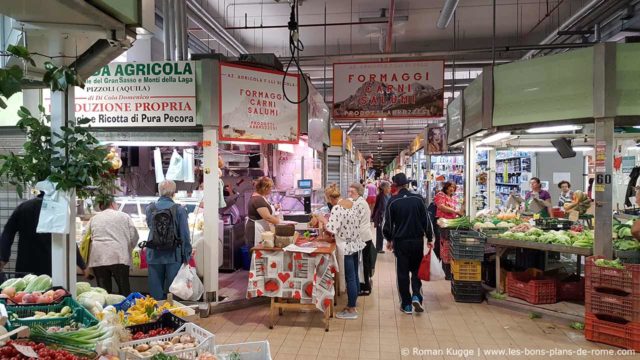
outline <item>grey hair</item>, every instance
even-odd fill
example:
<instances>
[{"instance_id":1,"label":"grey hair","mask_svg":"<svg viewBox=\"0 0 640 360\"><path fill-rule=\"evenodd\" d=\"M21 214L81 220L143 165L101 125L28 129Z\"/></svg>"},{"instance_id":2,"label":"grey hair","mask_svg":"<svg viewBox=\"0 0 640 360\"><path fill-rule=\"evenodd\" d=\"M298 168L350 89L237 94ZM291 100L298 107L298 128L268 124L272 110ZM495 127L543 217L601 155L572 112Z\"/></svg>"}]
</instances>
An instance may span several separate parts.
<instances>
[{"instance_id":1,"label":"grey hair","mask_svg":"<svg viewBox=\"0 0 640 360\"><path fill-rule=\"evenodd\" d=\"M357 183L352 183L350 186L350 188L352 188L356 190L360 197L364 195L364 188L361 184Z\"/></svg>"},{"instance_id":2,"label":"grey hair","mask_svg":"<svg viewBox=\"0 0 640 360\"><path fill-rule=\"evenodd\" d=\"M160 196L171 197L176 193L176 184L174 181L170 180L165 180L158 184L158 191L160 195Z\"/></svg>"}]
</instances>

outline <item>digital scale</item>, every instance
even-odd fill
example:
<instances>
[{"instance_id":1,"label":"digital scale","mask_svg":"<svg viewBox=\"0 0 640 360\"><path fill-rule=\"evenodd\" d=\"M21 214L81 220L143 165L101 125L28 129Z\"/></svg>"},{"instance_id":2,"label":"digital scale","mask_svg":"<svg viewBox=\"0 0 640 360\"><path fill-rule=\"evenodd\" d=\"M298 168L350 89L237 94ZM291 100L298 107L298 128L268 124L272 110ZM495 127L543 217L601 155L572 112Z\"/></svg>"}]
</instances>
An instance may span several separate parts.
<instances>
[{"instance_id":1,"label":"digital scale","mask_svg":"<svg viewBox=\"0 0 640 360\"><path fill-rule=\"evenodd\" d=\"M311 214L311 206L312 184L312 179L302 179L297 181L297 188L294 193L296 197L301 197L303 201L304 210L305 214Z\"/></svg>"}]
</instances>

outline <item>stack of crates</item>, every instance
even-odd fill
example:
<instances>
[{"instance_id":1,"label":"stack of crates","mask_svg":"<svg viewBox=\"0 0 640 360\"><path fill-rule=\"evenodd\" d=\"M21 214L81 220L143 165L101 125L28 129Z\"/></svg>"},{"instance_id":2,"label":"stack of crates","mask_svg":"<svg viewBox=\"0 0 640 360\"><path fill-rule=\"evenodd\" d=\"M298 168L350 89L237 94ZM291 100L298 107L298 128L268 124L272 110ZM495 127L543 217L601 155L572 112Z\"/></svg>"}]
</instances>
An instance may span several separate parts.
<instances>
[{"instance_id":1,"label":"stack of crates","mask_svg":"<svg viewBox=\"0 0 640 360\"><path fill-rule=\"evenodd\" d=\"M451 291L456 302L478 303L484 301L484 292L481 279L482 273L482 262L484 259L484 255L486 239L485 235L479 232L464 230L451 230L449 233L449 253L451 260L451 269L453 276L451 284Z\"/></svg>"},{"instance_id":2,"label":"stack of crates","mask_svg":"<svg viewBox=\"0 0 640 360\"><path fill-rule=\"evenodd\" d=\"M640 265L634 264L627 264L621 269L596 265L595 261L605 257L599 256L591 256L586 259L585 270L585 339L633 350L640 351Z\"/></svg>"}]
</instances>

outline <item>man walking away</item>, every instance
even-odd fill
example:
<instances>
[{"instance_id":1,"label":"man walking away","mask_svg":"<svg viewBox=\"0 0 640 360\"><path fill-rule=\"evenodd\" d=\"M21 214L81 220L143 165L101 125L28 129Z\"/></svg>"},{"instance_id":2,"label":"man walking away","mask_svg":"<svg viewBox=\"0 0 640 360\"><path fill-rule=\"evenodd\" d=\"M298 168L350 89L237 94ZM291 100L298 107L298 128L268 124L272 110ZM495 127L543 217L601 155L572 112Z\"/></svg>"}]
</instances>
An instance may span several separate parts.
<instances>
[{"instance_id":1,"label":"man walking away","mask_svg":"<svg viewBox=\"0 0 640 360\"><path fill-rule=\"evenodd\" d=\"M419 313L424 311L421 289L422 284L418 276L418 271L424 252L424 237L428 229L428 222L425 204L421 196L408 191L409 181L404 173L399 173L392 178L394 183L400 191L390 199L385 214L383 229L384 236L388 240L387 248L394 251L396 258L397 286L401 301L401 309L404 313L412 314L414 310Z\"/></svg>"}]
</instances>

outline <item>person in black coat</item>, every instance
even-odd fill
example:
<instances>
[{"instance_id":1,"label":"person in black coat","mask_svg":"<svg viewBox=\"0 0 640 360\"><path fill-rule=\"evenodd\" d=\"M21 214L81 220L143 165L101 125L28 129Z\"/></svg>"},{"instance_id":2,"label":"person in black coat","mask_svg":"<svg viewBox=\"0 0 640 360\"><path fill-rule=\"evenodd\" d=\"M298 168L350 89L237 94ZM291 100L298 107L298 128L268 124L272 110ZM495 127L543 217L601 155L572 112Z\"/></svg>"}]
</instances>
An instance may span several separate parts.
<instances>
[{"instance_id":1,"label":"person in black coat","mask_svg":"<svg viewBox=\"0 0 640 360\"><path fill-rule=\"evenodd\" d=\"M5 225L0 240L0 270L1 272L9 261L11 253L11 248L16 234L19 234L19 239L15 271L40 275L52 275L52 265L51 234L47 233L38 233L36 232L43 200L42 194L35 198L24 202L16 208ZM89 272L78 250L76 253L76 265L83 270L84 277L89 277Z\"/></svg>"},{"instance_id":2,"label":"person in black coat","mask_svg":"<svg viewBox=\"0 0 640 360\"><path fill-rule=\"evenodd\" d=\"M387 181L382 181L378 188L378 192L372 214L372 221L376 229L376 248L377 252L381 254L384 253L383 246L384 240L383 231L382 233L383 225L384 215L387 204L391 196L390 194L391 192L390 185Z\"/></svg>"}]
</instances>

